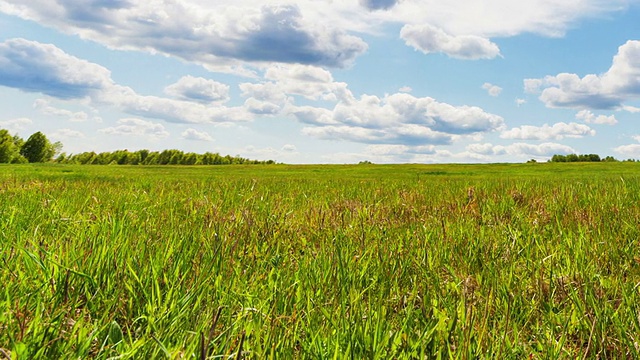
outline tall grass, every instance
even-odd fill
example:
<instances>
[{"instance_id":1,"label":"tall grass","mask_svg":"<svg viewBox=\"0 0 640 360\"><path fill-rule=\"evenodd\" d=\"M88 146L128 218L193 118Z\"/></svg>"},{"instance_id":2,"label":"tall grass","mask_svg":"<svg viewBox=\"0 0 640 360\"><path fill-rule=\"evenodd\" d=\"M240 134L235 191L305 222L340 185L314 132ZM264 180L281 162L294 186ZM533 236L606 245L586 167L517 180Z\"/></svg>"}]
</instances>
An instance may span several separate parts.
<instances>
[{"instance_id":1,"label":"tall grass","mask_svg":"<svg viewBox=\"0 0 640 360\"><path fill-rule=\"evenodd\" d=\"M421 166L295 166L211 168L149 167L0 166L0 284L0 359L65 358L193 358L197 359L286 358L463 358L640 358L640 172L635 164L541 164L533 165Z\"/></svg>"}]
</instances>

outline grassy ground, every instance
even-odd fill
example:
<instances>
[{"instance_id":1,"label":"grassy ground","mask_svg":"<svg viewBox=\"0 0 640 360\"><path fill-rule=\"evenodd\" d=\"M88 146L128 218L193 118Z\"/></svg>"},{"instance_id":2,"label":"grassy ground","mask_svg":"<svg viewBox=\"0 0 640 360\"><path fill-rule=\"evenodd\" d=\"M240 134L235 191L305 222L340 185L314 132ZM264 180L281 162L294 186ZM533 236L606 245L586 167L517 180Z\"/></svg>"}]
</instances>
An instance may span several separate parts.
<instances>
[{"instance_id":1,"label":"grassy ground","mask_svg":"<svg viewBox=\"0 0 640 360\"><path fill-rule=\"evenodd\" d=\"M239 358L400 358L543 358L640 358L640 166L626 163L598 164L283 166L212 167L0 166L0 321L0 358L175 358L216 359Z\"/></svg>"}]
</instances>

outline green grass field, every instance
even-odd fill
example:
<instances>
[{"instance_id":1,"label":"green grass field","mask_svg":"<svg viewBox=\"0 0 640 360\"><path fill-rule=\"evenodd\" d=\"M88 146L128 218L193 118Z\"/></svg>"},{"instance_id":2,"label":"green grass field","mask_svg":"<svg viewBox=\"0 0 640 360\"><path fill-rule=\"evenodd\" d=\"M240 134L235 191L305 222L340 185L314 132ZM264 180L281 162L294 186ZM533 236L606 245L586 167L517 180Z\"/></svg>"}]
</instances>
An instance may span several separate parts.
<instances>
[{"instance_id":1,"label":"green grass field","mask_svg":"<svg viewBox=\"0 0 640 360\"><path fill-rule=\"evenodd\" d=\"M640 358L640 165L632 163L599 163L551 164L417 165L151 167L42 165L0 166L0 359L75 359L79 358L120 359L287 359L291 358L334 359L512 358L525 359Z\"/></svg>"}]
</instances>

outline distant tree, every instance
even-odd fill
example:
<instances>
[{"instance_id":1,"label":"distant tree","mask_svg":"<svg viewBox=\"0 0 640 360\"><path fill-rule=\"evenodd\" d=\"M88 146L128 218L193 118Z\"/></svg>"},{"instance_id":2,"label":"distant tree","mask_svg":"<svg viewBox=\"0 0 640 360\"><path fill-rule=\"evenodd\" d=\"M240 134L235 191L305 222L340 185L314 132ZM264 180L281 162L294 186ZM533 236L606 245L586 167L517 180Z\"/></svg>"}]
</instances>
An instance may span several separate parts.
<instances>
[{"instance_id":1,"label":"distant tree","mask_svg":"<svg viewBox=\"0 0 640 360\"><path fill-rule=\"evenodd\" d=\"M174 150L172 155L169 161L169 164L174 165L182 164L181 163L183 157L183 153L181 151L175 150Z\"/></svg>"},{"instance_id":2,"label":"distant tree","mask_svg":"<svg viewBox=\"0 0 640 360\"><path fill-rule=\"evenodd\" d=\"M608 162L618 162L618 160L611 156L607 156L601 161Z\"/></svg>"},{"instance_id":3,"label":"distant tree","mask_svg":"<svg viewBox=\"0 0 640 360\"><path fill-rule=\"evenodd\" d=\"M609 161L607 162L617 161L614 157L608 156L602 160L599 155L595 154L584 154L576 155L578 154L560 155L557 154L552 156L552 158L548 161L553 162L594 162Z\"/></svg>"},{"instance_id":4,"label":"distant tree","mask_svg":"<svg viewBox=\"0 0 640 360\"><path fill-rule=\"evenodd\" d=\"M157 152L150 152L144 159L143 164L146 165L158 165L159 157L159 153Z\"/></svg>"},{"instance_id":5,"label":"distant tree","mask_svg":"<svg viewBox=\"0 0 640 360\"><path fill-rule=\"evenodd\" d=\"M186 153L182 159L181 164L184 165L195 165L198 160L198 155L194 153Z\"/></svg>"},{"instance_id":6,"label":"distant tree","mask_svg":"<svg viewBox=\"0 0 640 360\"><path fill-rule=\"evenodd\" d=\"M61 150L62 144L58 142L52 144L42 132L36 132L29 137L20 150L20 154L24 156L30 163L47 162L51 160L55 155L55 154Z\"/></svg>"},{"instance_id":7,"label":"distant tree","mask_svg":"<svg viewBox=\"0 0 640 360\"><path fill-rule=\"evenodd\" d=\"M163 165L169 164L170 160L173 155L173 150L164 150L159 154L158 159L158 164Z\"/></svg>"},{"instance_id":8,"label":"distant tree","mask_svg":"<svg viewBox=\"0 0 640 360\"><path fill-rule=\"evenodd\" d=\"M140 160L139 161L140 165L141 164L145 163L146 158L149 156L150 152L150 151L146 149L144 149L136 151L136 154L138 154Z\"/></svg>"}]
</instances>

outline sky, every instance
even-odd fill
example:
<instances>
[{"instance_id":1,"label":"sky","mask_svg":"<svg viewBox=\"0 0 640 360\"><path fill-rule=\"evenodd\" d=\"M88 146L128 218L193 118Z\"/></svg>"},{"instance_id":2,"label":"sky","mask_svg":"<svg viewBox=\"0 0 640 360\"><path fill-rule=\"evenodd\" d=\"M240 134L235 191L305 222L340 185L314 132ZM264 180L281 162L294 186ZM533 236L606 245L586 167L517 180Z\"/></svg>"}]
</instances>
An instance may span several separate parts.
<instances>
[{"instance_id":1,"label":"sky","mask_svg":"<svg viewBox=\"0 0 640 360\"><path fill-rule=\"evenodd\" d=\"M25 138L40 130L52 141L61 141L67 154L94 151L179 149L188 152L211 152L288 163L470 163L545 161L555 154L597 154L621 159L640 158L640 0L449 0L284 0L276 1L220 0L0 0L0 127Z\"/></svg>"}]
</instances>

